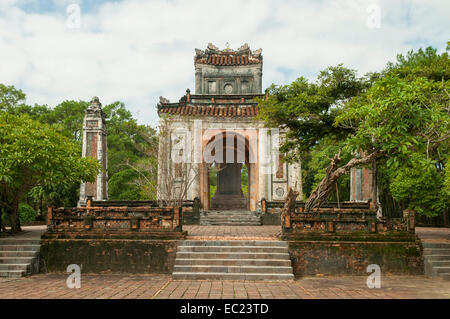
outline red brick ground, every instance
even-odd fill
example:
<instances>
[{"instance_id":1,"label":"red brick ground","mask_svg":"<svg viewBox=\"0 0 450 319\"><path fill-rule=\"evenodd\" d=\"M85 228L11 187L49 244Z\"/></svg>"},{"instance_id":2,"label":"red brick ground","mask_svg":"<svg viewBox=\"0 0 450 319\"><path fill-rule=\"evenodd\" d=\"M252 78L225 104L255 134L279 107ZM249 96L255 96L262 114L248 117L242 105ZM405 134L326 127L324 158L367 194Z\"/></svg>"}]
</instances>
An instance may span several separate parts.
<instances>
[{"instance_id":1,"label":"red brick ground","mask_svg":"<svg viewBox=\"0 0 450 319\"><path fill-rule=\"evenodd\" d=\"M257 239L262 240L266 239L270 240L274 240L281 231L281 226L215 226L193 225L184 225L182 229L188 231L188 235L187 239L210 240L226 240L241 239L252 240Z\"/></svg>"},{"instance_id":2,"label":"red brick ground","mask_svg":"<svg viewBox=\"0 0 450 319\"><path fill-rule=\"evenodd\" d=\"M80 289L69 289L66 285L67 274L38 274L30 277L15 279L0 279L0 299L11 298L42 298L46 299L61 298L81 298L98 299L111 298L174 298L193 299L248 298L252 299L263 298L287 299L312 298L376 298L450 298L450 281L445 281L427 278L423 276L383 276L381 280L381 288L368 289L366 285L367 276L359 276L305 277L295 281L287 282L219 281L173 281L170 276L162 275L127 275L117 274L95 275L82 274Z\"/></svg>"},{"instance_id":3,"label":"red brick ground","mask_svg":"<svg viewBox=\"0 0 450 319\"><path fill-rule=\"evenodd\" d=\"M416 227L416 234L419 236L422 241L427 242L450 242L450 228L425 227Z\"/></svg>"}]
</instances>

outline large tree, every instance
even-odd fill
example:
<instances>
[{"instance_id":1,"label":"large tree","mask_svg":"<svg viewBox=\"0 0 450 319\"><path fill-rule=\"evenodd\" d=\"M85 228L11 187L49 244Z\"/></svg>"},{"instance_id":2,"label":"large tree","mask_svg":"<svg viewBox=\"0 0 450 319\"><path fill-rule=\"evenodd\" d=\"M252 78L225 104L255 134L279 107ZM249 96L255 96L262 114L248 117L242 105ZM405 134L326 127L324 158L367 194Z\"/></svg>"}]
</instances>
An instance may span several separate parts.
<instances>
[{"instance_id":1,"label":"large tree","mask_svg":"<svg viewBox=\"0 0 450 319\"><path fill-rule=\"evenodd\" d=\"M272 84L268 90L269 98L259 101L260 110L259 117L265 120L268 126L277 127L288 130L287 138L280 149L287 154L287 159L297 160L307 155L312 148L325 138L331 142L342 139L352 132L352 128L341 128L333 125L339 110L345 102L364 91L370 84L370 78L362 77L357 77L356 70L349 69L340 65L322 70L315 81L310 81L302 76L289 85L277 86Z\"/></svg>"},{"instance_id":2,"label":"large tree","mask_svg":"<svg viewBox=\"0 0 450 319\"><path fill-rule=\"evenodd\" d=\"M448 161L449 125L449 83L450 65L447 53L438 54L435 49L429 48L415 52L411 51L406 56L398 55L396 63L390 63L380 74L374 73L369 75L364 79L358 79L353 71L344 69L340 66L321 72L317 82L312 84L302 78L285 87L271 87L269 99L260 103L262 116L268 124L289 128L289 140L284 146L284 150L290 152L297 159L327 145L346 145L332 159L325 171L325 176L312 192L305 206L306 210L311 210L321 205L335 189L336 182L354 166L367 165L380 168L387 176L384 180L390 184L390 189L396 200L403 201L402 206L409 206L420 212L433 215L448 209L445 185L448 185L446 167ZM342 152L358 155L343 162L340 156ZM417 176L426 176L421 182L417 182Z\"/></svg>"},{"instance_id":3,"label":"large tree","mask_svg":"<svg viewBox=\"0 0 450 319\"><path fill-rule=\"evenodd\" d=\"M347 103L336 119L336 126L353 129L354 133L346 141L347 146L354 150L364 150L370 153L377 153L377 160L388 177L389 187L395 199L399 200L404 208L408 207L414 209L418 212L432 216L447 210L450 199L446 194L444 181L448 162L450 130L450 61L447 53L437 54L436 50L429 48L424 51L411 52L405 57L400 55L396 64L389 64L382 77L365 93Z\"/></svg>"},{"instance_id":4,"label":"large tree","mask_svg":"<svg viewBox=\"0 0 450 319\"><path fill-rule=\"evenodd\" d=\"M12 233L20 231L20 223L18 217L18 209L20 201L33 188L39 186L52 188L58 185L66 185L76 182L86 181L93 182L98 173L100 166L97 160L90 158L82 158L78 147L75 143L48 126L32 119L27 114L15 115L5 112L0 114L0 194L1 206L9 217Z\"/></svg>"}]
</instances>

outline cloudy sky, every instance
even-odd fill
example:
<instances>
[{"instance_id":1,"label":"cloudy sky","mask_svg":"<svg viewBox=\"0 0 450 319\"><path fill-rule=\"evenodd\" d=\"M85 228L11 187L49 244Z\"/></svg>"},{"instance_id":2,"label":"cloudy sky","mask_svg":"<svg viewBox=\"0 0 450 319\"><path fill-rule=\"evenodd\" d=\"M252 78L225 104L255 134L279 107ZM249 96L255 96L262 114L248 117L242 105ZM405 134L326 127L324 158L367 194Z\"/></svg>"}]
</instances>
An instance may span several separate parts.
<instances>
[{"instance_id":1,"label":"cloudy sky","mask_svg":"<svg viewBox=\"0 0 450 319\"><path fill-rule=\"evenodd\" d=\"M389 61L393 61L397 53L405 53L411 49L432 46L443 52L450 37L450 0L391 1L371 0L300 1L241 0L213 1L176 0L164 1L136 0L0 0L0 83L17 86L28 95L27 103L54 106L66 99L87 100L97 94L104 105L117 100L124 101L140 123L156 126L157 120L156 106L160 95L177 102L187 88L194 89L194 48L204 49L210 41L222 49L227 43L235 49L247 42L251 49L263 48L264 60L263 88L273 83L286 84L302 75L312 79L324 68L340 63L363 72L380 70Z\"/></svg>"}]
</instances>

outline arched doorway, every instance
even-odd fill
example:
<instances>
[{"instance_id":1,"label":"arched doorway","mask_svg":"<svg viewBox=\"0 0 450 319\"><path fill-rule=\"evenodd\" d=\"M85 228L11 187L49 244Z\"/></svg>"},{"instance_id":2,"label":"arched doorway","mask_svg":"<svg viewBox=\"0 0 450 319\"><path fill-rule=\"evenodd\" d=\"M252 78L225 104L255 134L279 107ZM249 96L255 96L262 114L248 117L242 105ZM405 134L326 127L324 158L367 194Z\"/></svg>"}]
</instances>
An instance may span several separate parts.
<instances>
[{"instance_id":1,"label":"arched doorway","mask_svg":"<svg viewBox=\"0 0 450 319\"><path fill-rule=\"evenodd\" d=\"M249 137L243 135L236 131L220 131L212 136L208 136L204 141L204 152L209 153L214 157L214 161L205 161L201 164L200 171L200 198L203 209L226 210L234 209L251 210L256 210L256 197L258 184L256 180L258 176L256 170L257 166L255 162L256 151L249 141ZM210 176L213 169L216 175L216 187L214 195L210 193ZM247 187L245 194L242 185L242 179L244 170L247 174Z\"/></svg>"}]
</instances>

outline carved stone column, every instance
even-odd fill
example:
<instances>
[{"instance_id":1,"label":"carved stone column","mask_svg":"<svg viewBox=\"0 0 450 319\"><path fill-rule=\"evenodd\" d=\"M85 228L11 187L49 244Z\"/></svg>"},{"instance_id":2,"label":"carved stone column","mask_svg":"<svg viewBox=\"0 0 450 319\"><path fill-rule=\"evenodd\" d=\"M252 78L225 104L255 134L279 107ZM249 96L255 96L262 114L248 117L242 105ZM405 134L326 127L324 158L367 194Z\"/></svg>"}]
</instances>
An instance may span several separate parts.
<instances>
[{"instance_id":1,"label":"carved stone column","mask_svg":"<svg viewBox=\"0 0 450 319\"><path fill-rule=\"evenodd\" d=\"M95 158L100 161L103 170L98 174L95 182L91 183L81 183L80 192L80 197L78 205L82 206L86 204L86 200L88 196L92 196L96 200L108 200L107 150L107 133L106 129L105 116L101 108L101 104L98 97L93 97L88 108L86 110L83 125L83 137L82 156Z\"/></svg>"},{"instance_id":2,"label":"carved stone column","mask_svg":"<svg viewBox=\"0 0 450 319\"><path fill-rule=\"evenodd\" d=\"M202 71L200 68L196 67L195 70L195 94L203 94L202 87Z\"/></svg>"}]
</instances>

